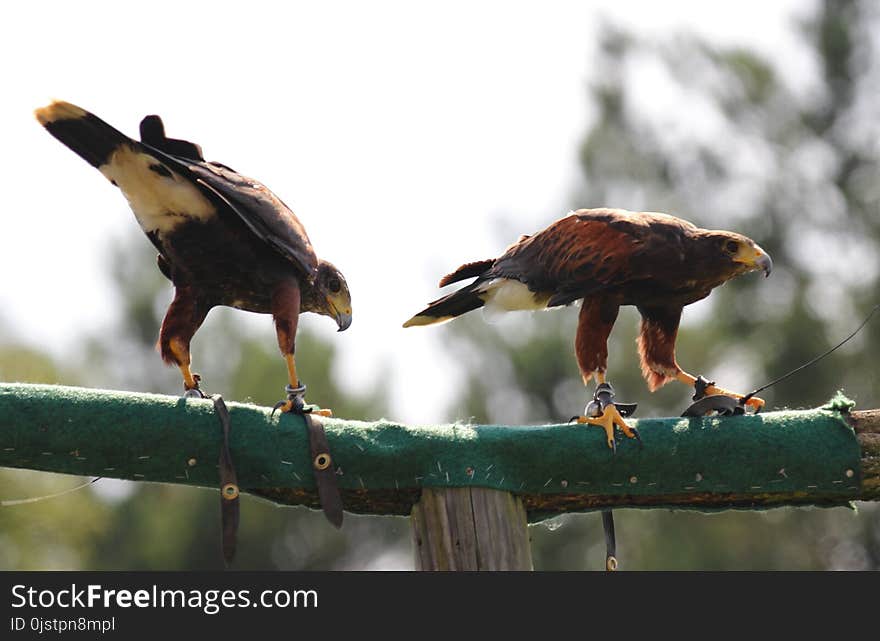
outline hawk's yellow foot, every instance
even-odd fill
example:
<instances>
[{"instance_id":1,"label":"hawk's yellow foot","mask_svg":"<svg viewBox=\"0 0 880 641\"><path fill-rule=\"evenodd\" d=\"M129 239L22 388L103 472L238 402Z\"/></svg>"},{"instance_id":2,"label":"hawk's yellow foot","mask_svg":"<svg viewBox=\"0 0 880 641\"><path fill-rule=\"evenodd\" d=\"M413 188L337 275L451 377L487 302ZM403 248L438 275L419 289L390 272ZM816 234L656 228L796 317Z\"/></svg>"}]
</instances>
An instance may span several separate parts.
<instances>
[{"instance_id":1,"label":"hawk's yellow foot","mask_svg":"<svg viewBox=\"0 0 880 641\"><path fill-rule=\"evenodd\" d=\"M288 399L277 402L273 407L272 414L279 410L283 413L287 413L293 411L295 406L293 399Z\"/></svg>"},{"instance_id":2,"label":"hawk's yellow foot","mask_svg":"<svg viewBox=\"0 0 880 641\"><path fill-rule=\"evenodd\" d=\"M595 425L603 428L605 432L608 447L616 451L615 434L614 430L615 426L619 427L627 438L638 438L638 433L626 423L624 419L614 404L609 404L605 408L601 416L595 418L584 416L575 417L576 423Z\"/></svg>"},{"instance_id":3,"label":"hawk's yellow foot","mask_svg":"<svg viewBox=\"0 0 880 641\"><path fill-rule=\"evenodd\" d=\"M689 386L694 387L697 393L694 400L698 400L704 396L719 395L717 394L729 396L738 400L743 399L745 395L730 391L719 387L713 382L706 381L703 377L695 377L681 370L676 376L677 380ZM765 401L758 397L752 396L743 404L752 408L755 412L759 412L765 405Z\"/></svg>"},{"instance_id":4,"label":"hawk's yellow foot","mask_svg":"<svg viewBox=\"0 0 880 641\"><path fill-rule=\"evenodd\" d=\"M207 395L200 389L199 385L201 378L199 374L190 372L189 366L181 366L181 370L184 378L184 392L183 396L186 398L207 398Z\"/></svg>"},{"instance_id":5,"label":"hawk's yellow foot","mask_svg":"<svg viewBox=\"0 0 880 641\"><path fill-rule=\"evenodd\" d=\"M292 412L300 414L310 413L325 417L332 417L332 410L324 408L316 408L306 407L304 399L306 386L299 381L297 386L287 385L286 390L288 396L286 400L280 401L273 406L272 414L279 410L283 413L287 413Z\"/></svg>"},{"instance_id":6,"label":"hawk's yellow foot","mask_svg":"<svg viewBox=\"0 0 880 641\"><path fill-rule=\"evenodd\" d=\"M272 413L279 410L283 413L293 412L298 413L309 413L325 417L332 417L333 413L331 409L324 408L316 409L306 410L301 403L298 407L295 401L291 399L276 402Z\"/></svg>"},{"instance_id":7,"label":"hawk's yellow foot","mask_svg":"<svg viewBox=\"0 0 880 641\"><path fill-rule=\"evenodd\" d=\"M288 353L284 355L288 370L289 383L286 387L287 399L277 402L273 408L272 414L279 410L283 413L295 412L300 414L311 413L321 416L328 417L332 417L332 410L328 409L306 408L304 398L306 387L298 378L296 367L295 358L293 353Z\"/></svg>"}]
</instances>

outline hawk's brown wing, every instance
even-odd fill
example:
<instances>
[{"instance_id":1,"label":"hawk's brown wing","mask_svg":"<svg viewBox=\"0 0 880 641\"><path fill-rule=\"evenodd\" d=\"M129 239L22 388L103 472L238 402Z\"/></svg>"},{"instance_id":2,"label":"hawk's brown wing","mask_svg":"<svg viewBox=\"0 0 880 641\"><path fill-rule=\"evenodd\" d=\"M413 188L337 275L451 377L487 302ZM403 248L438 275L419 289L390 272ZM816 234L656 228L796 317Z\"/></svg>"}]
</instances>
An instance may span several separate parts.
<instances>
[{"instance_id":1,"label":"hawk's brown wing","mask_svg":"<svg viewBox=\"0 0 880 641\"><path fill-rule=\"evenodd\" d=\"M263 184L216 163L200 163L188 163L188 168L200 186L211 192L229 206L241 219L251 231L276 251L299 266L311 280L317 272L317 258L303 225L288 207Z\"/></svg>"},{"instance_id":2,"label":"hawk's brown wing","mask_svg":"<svg viewBox=\"0 0 880 641\"><path fill-rule=\"evenodd\" d=\"M246 177L219 163L203 161L201 157L201 149L194 143L165 137L162 121L158 116L147 116L141 123L142 144L153 154L169 163L174 169L196 183L212 201L228 208L237 215L250 231L277 252L300 268L310 280L316 275L318 261L304 227L293 212L272 192L256 180Z\"/></svg>"},{"instance_id":3,"label":"hawk's brown wing","mask_svg":"<svg viewBox=\"0 0 880 641\"><path fill-rule=\"evenodd\" d=\"M663 214L635 213L609 209L579 210L553 223L545 229L514 244L496 261L487 275L521 280L533 291L552 293L548 306L565 305L583 297L649 278L670 270L677 272L678 247L690 230L689 223Z\"/></svg>"}]
</instances>

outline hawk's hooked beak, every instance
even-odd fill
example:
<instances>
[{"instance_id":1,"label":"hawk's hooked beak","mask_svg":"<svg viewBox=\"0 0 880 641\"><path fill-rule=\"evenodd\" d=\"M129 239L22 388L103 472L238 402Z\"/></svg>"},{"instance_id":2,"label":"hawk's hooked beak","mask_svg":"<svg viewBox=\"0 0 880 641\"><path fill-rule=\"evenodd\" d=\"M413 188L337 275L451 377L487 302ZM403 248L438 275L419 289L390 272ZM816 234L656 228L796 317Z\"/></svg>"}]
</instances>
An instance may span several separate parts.
<instances>
[{"instance_id":1,"label":"hawk's hooked beak","mask_svg":"<svg viewBox=\"0 0 880 641\"><path fill-rule=\"evenodd\" d=\"M339 333L345 330L352 324L352 308L350 294L349 296L347 289L335 294L327 295L325 299L327 304L324 313L334 319L337 324Z\"/></svg>"},{"instance_id":2,"label":"hawk's hooked beak","mask_svg":"<svg viewBox=\"0 0 880 641\"><path fill-rule=\"evenodd\" d=\"M740 251L740 255L734 258L735 261L742 263L754 270L761 269L764 273L765 277L769 276L772 270L773 265L772 260L768 254L761 248L757 244L752 247L747 247Z\"/></svg>"},{"instance_id":3,"label":"hawk's hooked beak","mask_svg":"<svg viewBox=\"0 0 880 641\"><path fill-rule=\"evenodd\" d=\"M763 270L765 277L769 277L769 276L772 271L773 265L772 260L769 255L764 252L760 249L761 253L755 260L755 265L759 268Z\"/></svg>"},{"instance_id":4,"label":"hawk's hooked beak","mask_svg":"<svg viewBox=\"0 0 880 641\"><path fill-rule=\"evenodd\" d=\"M335 319L337 323L339 332L346 330L350 326L352 322L352 314L343 312L336 312Z\"/></svg>"},{"instance_id":5,"label":"hawk's hooked beak","mask_svg":"<svg viewBox=\"0 0 880 641\"><path fill-rule=\"evenodd\" d=\"M325 295L324 299L327 303L323 313L335 320L339 332L343 332L351 326L351 297L348 292L348 288L341 291Z\"/></svg>"}]
</instances>

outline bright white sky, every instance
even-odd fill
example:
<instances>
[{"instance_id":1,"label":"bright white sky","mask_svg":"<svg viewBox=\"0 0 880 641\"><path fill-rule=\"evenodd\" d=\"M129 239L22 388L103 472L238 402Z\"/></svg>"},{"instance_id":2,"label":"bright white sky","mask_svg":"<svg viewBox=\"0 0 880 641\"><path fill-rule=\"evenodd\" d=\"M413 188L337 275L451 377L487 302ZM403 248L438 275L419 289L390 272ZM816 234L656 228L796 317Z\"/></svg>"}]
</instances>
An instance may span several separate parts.
<instances>
[{"instance_id":1,"label":"bright white sky","mask_svg":"<svg viewBox=\"0 0 880 641\"><path fill-rule=\"evenodd\" d=\"M368 380L377 359L393 359L392 417L412 422L434 421L451 395L449 363L437 340L449 327L401 329L400 323L437 295L437 278L463 262L497 255L511 239L497 239L495 221L511 217L523 233L537 230L573 207L615 203L572 203L570 197L577 177L576 148L590 121L587 87L595 30L603 14L643 33L659 36L686 27L726 44L747 44L772 54L796 76L810 66L790 28L792 16L808 14L813 2L725 3L691 1L497 2L191 2L155 0L145 4L121 2L15 2L5 7L0 42L4 84L0 115L0 173L4 178L0 236L0 319L23 341L47 348L63 361L75 337L115 319L102 266L108 244L137 225L123 198L100 174L41 130L31 111L54 97L74 102L134 136L143 114L163 114L169 135L200 142L206 154L264 182L299 214L319 254L341 267L354 293L354 323L349 331L336 335L329 319L306 317L305 323L340 341L342 364L354 387ZM268 319L254 316L274 344Z\"/></svg>"}]
</instances>

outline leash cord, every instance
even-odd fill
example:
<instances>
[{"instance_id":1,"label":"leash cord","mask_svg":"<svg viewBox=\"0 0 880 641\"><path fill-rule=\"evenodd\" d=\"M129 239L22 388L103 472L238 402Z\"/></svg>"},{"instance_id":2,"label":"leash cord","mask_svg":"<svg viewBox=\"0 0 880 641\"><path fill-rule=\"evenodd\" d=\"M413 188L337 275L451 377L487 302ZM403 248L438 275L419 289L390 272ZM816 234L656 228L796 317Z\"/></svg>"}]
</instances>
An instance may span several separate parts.
<instances>
[{"instance_id":1,"label":"leash cord","mask_svg":"<svg viewBox=\"0 0 880 641\"><path fill-rule=\"evenodd\" d=\"M878 310L880 310L880 304L876 304L861 324L848 336L837 344L818 356L765 385L754 390L740 399L740 404L743 405L754 396L764 390L782 381L820 361L841 347L860 332L867 324Z\"/></svg>"}]
</instances>

